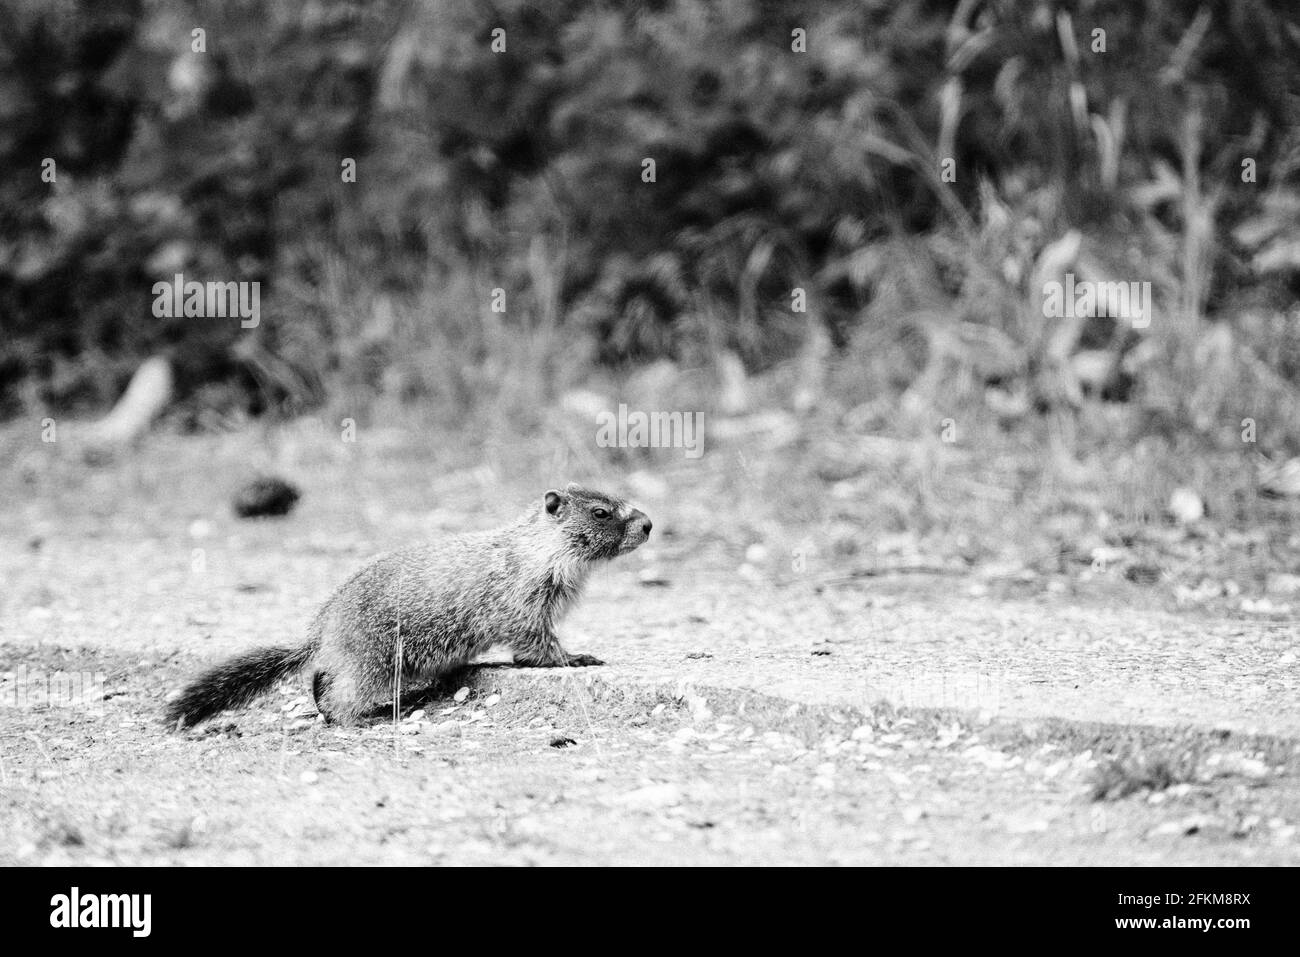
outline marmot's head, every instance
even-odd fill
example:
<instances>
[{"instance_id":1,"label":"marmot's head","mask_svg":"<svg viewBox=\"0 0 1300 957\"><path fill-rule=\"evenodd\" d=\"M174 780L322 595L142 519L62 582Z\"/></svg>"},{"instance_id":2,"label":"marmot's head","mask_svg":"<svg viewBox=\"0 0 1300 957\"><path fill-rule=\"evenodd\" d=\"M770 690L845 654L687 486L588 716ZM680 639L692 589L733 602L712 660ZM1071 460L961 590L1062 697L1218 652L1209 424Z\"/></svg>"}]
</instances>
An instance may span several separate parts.
<instances>
[{"instance_id":1,"label":"marmot's head","mask_svg":"<svg viewBox=\"0 0 1300 957\"><path fill-rule=\"evenodd\" d=\"M652 528L652 522L644 513L618 498L571 483L563 491L549 490L544 495L544 520L553 521L573 544L576 552L588 560L609 559L631 551L646 541Z\"/></svg>"}]
</instances>

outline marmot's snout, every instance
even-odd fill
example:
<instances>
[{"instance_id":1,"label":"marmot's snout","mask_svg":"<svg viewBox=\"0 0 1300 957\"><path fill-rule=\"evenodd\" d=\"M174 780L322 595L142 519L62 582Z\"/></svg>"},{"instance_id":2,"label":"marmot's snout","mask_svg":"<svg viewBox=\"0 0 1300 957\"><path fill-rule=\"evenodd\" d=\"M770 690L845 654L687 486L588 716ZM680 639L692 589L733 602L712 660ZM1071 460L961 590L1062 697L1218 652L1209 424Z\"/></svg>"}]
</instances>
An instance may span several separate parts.
<instances>
[{"instance_id":1,"label":"marmot's snout","mask_svg":"<svg viewBox=\"0 0 1300 957\"><path fill-rule=\"evenodd\" d=\"M647 541L652 528L654 524L645 513L637 509L631 509L628 517L624 523L624 538L621 551L629 552Z\"/></svg>"}]
</instances>

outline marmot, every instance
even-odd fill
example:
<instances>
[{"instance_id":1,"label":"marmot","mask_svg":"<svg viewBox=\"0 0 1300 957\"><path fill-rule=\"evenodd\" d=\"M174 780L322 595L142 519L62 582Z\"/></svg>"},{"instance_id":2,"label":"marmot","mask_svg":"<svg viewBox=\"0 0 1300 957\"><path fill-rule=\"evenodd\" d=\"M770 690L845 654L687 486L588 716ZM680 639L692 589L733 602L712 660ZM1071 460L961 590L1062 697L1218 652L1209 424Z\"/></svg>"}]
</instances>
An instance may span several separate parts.
<instances>
[{"instance_id":1,"label":"marmot","mask_svg":"<svg viewBox=\"0 0 1300 957\"><path fill-rule=\"evenodd\" d=\"M541 667L600 665L593 656L565 652L557 638L553 626L577 597L593 564L632 551L647 540L653 524L643 512L611 496L570 483L563 491L547 490L541 503L504 528L452 537L442 542L403 549L378 558L350 578L324 604L311 623L305 645L264 648L235 657L200 676L166 707L166 719L177 727L194 724L221 711L246 704L288 673L309 669L315 705L328 722L351 723L393 697L396 649L402 647L401 687L417 686L465 664L494 645L508 647L518 665Z\"/></svg>"}]
</instances>

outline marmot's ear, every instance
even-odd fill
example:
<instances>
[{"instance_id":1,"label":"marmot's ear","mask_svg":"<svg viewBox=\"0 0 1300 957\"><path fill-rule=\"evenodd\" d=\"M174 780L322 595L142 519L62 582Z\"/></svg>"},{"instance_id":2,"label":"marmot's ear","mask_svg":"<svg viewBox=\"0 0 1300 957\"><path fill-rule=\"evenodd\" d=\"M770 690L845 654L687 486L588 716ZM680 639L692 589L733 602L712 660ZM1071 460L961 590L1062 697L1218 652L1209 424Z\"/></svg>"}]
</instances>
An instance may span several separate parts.
<instances>
[{"instance_id":1,"label":"marmot's ear","mask_svg":"<svg viewBox=\"0 0 1300 957\"><path fill-rule=\"evenodd\" d=\"M559 492L553 489L547 491L544 496L544 503L546 512L551 515L556 515L564 501L563 495Z\"/></svg>"},{"instance_id":2,"label":"marmot's ear","mask_svg":"<svg viewBox=\"0 0 1300 957\"><path fill-rule=\"evenodd\" d=\"M578 491L583 487L575 482L571 482L566 485L566 492L573 492Z\"/></svg>"}]
</instances>

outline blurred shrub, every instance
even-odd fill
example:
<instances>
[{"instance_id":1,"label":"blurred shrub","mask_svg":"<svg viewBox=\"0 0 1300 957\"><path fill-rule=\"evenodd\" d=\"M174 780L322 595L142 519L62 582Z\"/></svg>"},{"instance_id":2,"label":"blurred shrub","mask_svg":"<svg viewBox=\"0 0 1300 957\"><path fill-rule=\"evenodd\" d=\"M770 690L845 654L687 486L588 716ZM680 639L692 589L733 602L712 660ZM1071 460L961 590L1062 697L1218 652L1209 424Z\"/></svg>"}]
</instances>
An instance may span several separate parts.
<instances>
[{"instance_id":1,"label":"blurred shrub","mask_svg":"<svg viewBox=\"0 0 1300 957\"><path fill-rule=\"evenodd\" d=\"M248 408L319 403L325 396L431 398L452 407L554 384L558 370L671 357L696 365L730 349L756 369L793 354L818 326L842 352L847 391L937 393L955 376L973 390L1000 389L1005 407L1076 405L1088 390L1125 399L1135 379L1154 396L1159 374L1181 383L1211 360L1194 348L1205 317L1263 316L1233 324L1247 354L1229 363L1244 385L1284 392L1296 382L1294 325L1270 319L1291 298L1300 268L1293 243L1299 158L1298 29L1288 0L1075 0L904 0L531 1L245 3L9 0L0 12L0 201L0 398L59 407L109 400L140 356L168 349L202 403ZM1154 283L1165 311L1144 355L1114 324L1062 333L1041 319L1041 271L1049 265ZM261 328L151 316L151 282L173 275L264 282ZM1213 418L1225 395L1163 390ZM1081 351L1102 352L1103 380L1088 381L1073 358ZM207 30L208 53L188 52L192 28ZM808 290L809 314L791 312L793 288ZM60 164L56 185L39 179L45 156ZM357 159L357 183L340 182L342 158ZM1241 160L1256 160L1258 182L1242 182ZM792 51L793 30L807 30L807 53ZM1079 245L1068 261L1058 253L1073 229ZM506 292L504 315L488 306L495 288ZM505 29L506 50L492 52L493 29ZM645 159L655 160L656 182L641 181ZM941 177L944 159L955 159L956 182Z\"/></svg>"}]
</instances>

